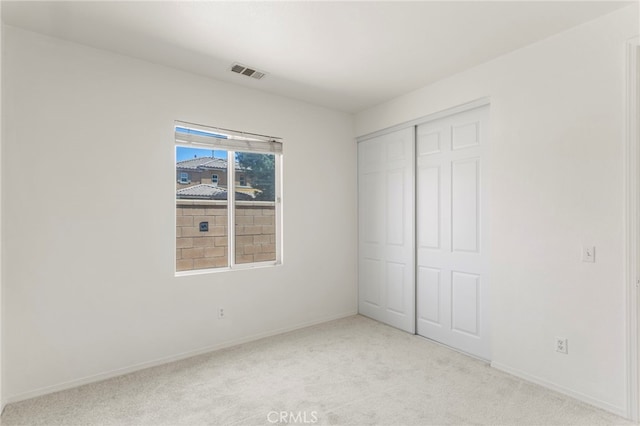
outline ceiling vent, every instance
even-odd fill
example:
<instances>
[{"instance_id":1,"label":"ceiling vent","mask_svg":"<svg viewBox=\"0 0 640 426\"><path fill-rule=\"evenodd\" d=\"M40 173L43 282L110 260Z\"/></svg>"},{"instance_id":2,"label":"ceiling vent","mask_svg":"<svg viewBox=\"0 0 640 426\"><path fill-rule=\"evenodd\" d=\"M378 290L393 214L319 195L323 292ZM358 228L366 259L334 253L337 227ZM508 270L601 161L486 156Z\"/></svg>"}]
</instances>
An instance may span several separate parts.
<instances>
[{"instance_id":1,"label":"ceiling vent","mask_svg":"<svg viewBox=\"0 0 640 426\"><path fill-rule=\"evenodd\" d=\"M234 63L231 68L232 72L250 77L257 79L261 79L267 74L258 70L242 65L242 64Z\"/></svg>"}]
</instances>

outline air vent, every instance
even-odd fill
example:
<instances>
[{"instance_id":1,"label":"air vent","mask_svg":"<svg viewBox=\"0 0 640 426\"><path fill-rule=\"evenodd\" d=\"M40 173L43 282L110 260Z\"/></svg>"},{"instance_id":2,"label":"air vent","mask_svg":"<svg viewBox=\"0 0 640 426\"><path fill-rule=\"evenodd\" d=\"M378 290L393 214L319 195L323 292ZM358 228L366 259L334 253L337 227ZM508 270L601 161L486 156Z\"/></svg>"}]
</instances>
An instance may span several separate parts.
<instances>
[{"instance_id":1,"label":"air vent","mask_svg":"<svg viewBox=\"0 0 640 426\"><path fill-rule=\"evenodd\" d=\"M231 70L232 72L236 73L257 79L262 79L267 73L259 71L253 68L247 67L241 64L236 63L232 65Z\"/></svg>"},{"instance_id":2,"label":"air vent","mask_svg":"<svg viewBox=\"0 0 640 426\"><path fill-rule=\"evenodd\" d=\"M236 64L232 66L231 70L236 73L242 73L242 72L245 68L245 67L241 65Z\"/></svg>"}]
</instances>

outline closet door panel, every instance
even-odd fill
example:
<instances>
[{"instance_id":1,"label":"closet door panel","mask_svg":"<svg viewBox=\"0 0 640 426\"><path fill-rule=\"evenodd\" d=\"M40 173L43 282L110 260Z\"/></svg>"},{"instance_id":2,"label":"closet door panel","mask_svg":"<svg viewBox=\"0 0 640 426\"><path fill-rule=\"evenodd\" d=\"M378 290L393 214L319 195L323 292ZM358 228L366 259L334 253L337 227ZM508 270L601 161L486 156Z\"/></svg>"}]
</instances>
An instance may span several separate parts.
<instances>
[{"instance_id":1,"label":"closet door panel","mask_svg":"<svg viewBox=\"0 0 640 426\"><path fill-rule=\"evenodd\" d=\"M358 146L359 156L358 175L359 197L359 313L409 332L415 332L415 273L414 248L414 129L408 128L361 142Z\"/></svg>"},{"instance_id":2,"label":"closet door panel","mask_svg":"<svg viewBox=\"0 0 640 426\"><path fill-rule=\"evenodd\" d=\"M416 190L417 222L417 332L421 335L484 359L490 359L490 335L488 303L489 286L488 275L488 261L486 175L488 124L488 107L481 107L417 126Z\"/></svg>"}]
</instances>

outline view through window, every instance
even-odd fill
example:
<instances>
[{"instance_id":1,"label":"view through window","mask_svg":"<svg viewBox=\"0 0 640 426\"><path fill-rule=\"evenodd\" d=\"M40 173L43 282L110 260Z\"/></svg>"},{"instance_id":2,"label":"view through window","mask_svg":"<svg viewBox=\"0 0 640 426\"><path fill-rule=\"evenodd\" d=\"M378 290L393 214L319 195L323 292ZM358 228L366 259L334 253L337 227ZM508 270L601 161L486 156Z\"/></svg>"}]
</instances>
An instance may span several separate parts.
<instances>
[{"instance_id":1,"label":"view through window","mask_svg":"<svg viewBox=\"0 0 640 426\"><path fill-rule=\"evenodd\" d=\"M279 174L281 151L281 144L275 140L235 135L230 132L225 133L176 125L176 272L208 269L241 267L280 263L279 223L280 211Z\"/></svg>"}]
</instances>

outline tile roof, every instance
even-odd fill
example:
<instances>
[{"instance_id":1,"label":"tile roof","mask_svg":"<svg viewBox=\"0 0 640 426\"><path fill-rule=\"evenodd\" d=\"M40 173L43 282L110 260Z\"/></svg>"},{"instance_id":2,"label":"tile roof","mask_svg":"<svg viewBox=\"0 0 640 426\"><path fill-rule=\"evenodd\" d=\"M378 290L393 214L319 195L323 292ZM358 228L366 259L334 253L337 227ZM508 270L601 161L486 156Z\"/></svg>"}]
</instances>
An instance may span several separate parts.
<instances>
[{"instance_id":1,"label":"tile roof","mask_svg":"<svg viewBox=\"0 0 640 426\"><path fill-rule=\"evenodd\" d=\"M199 199L222 200L227 200L227 190L223 188L210 184L199 184L193 186L177 190L176 195L178 199ZM236 192L236 200L243 201L254 200L249 194L238 192Z\"/></svg>"},{"instance_id":2,"label":"tile roof","mask_svg":"<svg viewBox=\"0 0 640 426\"><path fill-rule=\"evenodd\" d=\"M211 157L200 157L191 159L180 161L176 163L176 169L201 170L211 170L215 169L218 170L227 168L227 161L226 159ZM236 161L236 169L240 169L238 164Z\"/></svg>"},{"instance_id":3,"label":"tile roof","mask_svg":"<svg viewBox=\"0 0 640 426\"><path fill-rule=\"evenodd\" d=\"M198 169L226 169L227 161L223 159L211 157L200 157L191 159L180 161L176 163L176 167L182 169L189 169L193 170Z\"/></svg>"}]
</instances>

